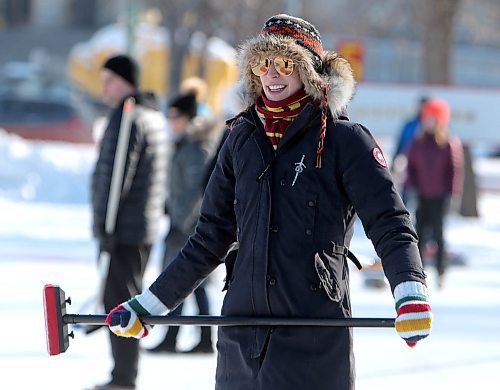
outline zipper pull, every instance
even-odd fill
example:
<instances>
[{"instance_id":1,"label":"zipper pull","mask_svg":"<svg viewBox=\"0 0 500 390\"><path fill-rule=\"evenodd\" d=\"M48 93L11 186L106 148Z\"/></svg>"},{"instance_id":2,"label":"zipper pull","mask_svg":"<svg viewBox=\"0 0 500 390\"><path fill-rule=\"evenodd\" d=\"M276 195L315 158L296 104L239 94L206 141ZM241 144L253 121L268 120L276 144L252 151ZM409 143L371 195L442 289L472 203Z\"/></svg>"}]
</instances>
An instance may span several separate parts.
<instances>
[{"instance_id":1,"label":"zipper pull","mask_svg":"<svg viewBox=\"0 0 500 390\"><path fill-rule=\"evenodd\" d=\"M270 168L271 167L271 163L269 163L262 172L263 173L260 173L256 180L258 182L260 182L264 176Z\"/></svg>"}]
</instances>

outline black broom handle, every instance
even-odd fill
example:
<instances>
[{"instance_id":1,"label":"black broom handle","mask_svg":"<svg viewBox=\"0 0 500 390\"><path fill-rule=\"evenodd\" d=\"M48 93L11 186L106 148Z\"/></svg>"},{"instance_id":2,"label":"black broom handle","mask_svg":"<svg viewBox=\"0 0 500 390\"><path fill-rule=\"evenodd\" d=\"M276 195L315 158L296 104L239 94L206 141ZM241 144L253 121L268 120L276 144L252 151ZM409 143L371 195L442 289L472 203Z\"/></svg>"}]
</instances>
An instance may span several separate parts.
<instances>
[{"instance_id":1,"label":"black broom handle","mask_svg":"<svg viewBox=\"0 0 500 390\"><path fill-rule=\"evenodd\" d=\"M395 326L395 320L392 318L303 318L278 317L225 316L211 316L207 315L191 316L170 316L141 316L141 321L149 325L184 325L227 326L311 326L334 327L380 327L391 328ZM82 324L105 325L106 315L64 314L63 319L64 323L69 324Z\"/></svg>"}]
</instances>

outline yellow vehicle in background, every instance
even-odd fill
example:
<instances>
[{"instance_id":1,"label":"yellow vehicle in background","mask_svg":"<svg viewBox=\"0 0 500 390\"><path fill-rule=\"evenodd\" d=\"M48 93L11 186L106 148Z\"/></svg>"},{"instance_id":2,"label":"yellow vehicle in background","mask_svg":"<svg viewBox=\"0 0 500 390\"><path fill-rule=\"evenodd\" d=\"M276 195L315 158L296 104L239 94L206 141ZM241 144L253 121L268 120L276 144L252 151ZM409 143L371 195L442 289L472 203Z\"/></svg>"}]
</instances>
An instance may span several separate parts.
<instances>
[{"instance_id":1,"label":"yellow vehicle in background","mask_svg":"<svg viewBox=\"0 0 500 390\"><path fill-rule=\"evenodd\" d=\"M225 97L235 84L239 75L236 63L236 50L221 39L213 37L205 41L207 47L200 47L195 44L191 44L190 51L184 62L182 70L182 79L195 76L203 78L208 84L207 103L214 113L221 114L225 112ZM88 41L80 43L74 46L70 53L68 61L68 72L70 81L79 89L98 100L100 96L100 87L99 72L102 65L108 57L115 54L127 52L128 43L126 26L121 24L113 24L98 30ZM161 98L166 98L169 90L170 60L170 37L168 32L164 27L143 22L138 24L135 30L134 41L134 56L141 65L141 89L151 91ZM198 74L199 69L203 69L203 74Z\"/></svg>"}]
</instances>

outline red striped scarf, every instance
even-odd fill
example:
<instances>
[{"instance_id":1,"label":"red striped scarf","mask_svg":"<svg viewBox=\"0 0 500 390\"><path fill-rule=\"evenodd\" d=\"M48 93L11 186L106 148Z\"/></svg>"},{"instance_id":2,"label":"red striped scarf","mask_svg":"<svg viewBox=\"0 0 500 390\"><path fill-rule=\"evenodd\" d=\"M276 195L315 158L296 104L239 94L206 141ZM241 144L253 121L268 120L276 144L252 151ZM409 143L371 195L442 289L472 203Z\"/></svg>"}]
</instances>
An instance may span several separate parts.
<instances>
[{"instance_id":1,"label":"red striped scarf","mask_svg":"<svg viewBox=\"0 0 500 390\"><path fill-rule=\"evenodd\" d=\"M305 93L304 88L286 99L279 101L271 101L266 98L263 91L256 102L256 109L258 114L264 121L264 127L266 134L270 140L275 151L276 150L280 141L283 137L286 129L291 122L297 117L305 105L313 100L310 96Z\"/></svg>"}]
</instances>

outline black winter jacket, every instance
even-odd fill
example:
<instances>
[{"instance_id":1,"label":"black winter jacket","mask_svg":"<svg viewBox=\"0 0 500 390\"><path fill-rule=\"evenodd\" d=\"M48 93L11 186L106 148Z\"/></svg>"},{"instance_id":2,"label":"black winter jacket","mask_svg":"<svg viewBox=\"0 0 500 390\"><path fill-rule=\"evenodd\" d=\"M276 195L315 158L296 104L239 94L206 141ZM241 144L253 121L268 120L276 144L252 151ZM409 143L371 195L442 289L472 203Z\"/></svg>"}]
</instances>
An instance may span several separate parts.
<instances>
[{"instance_id":1,"label":"black winter jacket","mask_svg":"<svg viewBox=\"0 0 500 390\"><path fill-rule=\"evenodd\" d=\"M118 210L115 231L112 237L116 242L131 244L152 244L157 238L160 220L164 212L164 205L166 194L166 177L169 148L166 136L166 121L164 116L157 108L156 104L151 95L135 94L136 103L127 154L121 194ZM105 223L109 193L115 155L123 108L123 102L110 113L108 124L100 144L99 156L92 177L93 234L96 238L101 239L108 237L105 233Z\"/></svg>"},{"instance_id":2,"label":"black winter jacket","mask_svg":"<svg viewBox=\"0 0 500 390\"><path fill-rule=\"evenodd\" d=\"M231 243L238 240L239 250L230 275L230 285L223 303L222 314L233 316L324 317L339 318L350 317L349 270L345 256L334 253L333 244L349 248L356 214L360 217L365 231L381 259L392 290L400 282L411 280L426 282L417 247L417 238L407 211L395 189L389 172L380 156L378 146L368 130L361 125L344 120L329 120L320 170L315 167L321 115L319 107L309 104L289 126L275 153L253 108L242 116L224 144L206 190L196 231L175 259L149 288L170 309L176 306L221 263ZM352 331L347 328L271 327L219 327L216 389L242 389L354 389L354 360L352 350ZM320 278L326 275L333 287L328 294ZM320 255L322 263L315 262L315 253Z\"/></svg>"}]
</instances>

